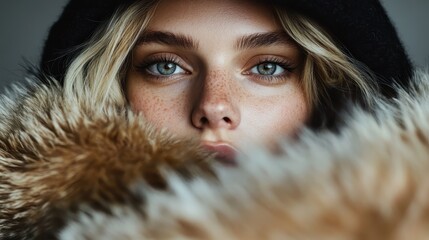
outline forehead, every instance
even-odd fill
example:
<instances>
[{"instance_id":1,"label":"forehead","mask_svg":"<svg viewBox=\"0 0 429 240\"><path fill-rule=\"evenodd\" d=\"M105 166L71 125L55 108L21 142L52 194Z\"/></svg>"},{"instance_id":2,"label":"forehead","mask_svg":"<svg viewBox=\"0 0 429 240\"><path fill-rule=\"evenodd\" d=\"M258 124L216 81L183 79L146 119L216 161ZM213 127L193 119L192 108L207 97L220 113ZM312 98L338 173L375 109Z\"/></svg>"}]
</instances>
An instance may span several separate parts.
<instances>
[{"instance_id":1,"label":"forehead","mask_svg":"<svg viewBox=\"0 0 429 240\"><path fill-rule=\"evenodd\" d=\"M278 31L280 28L275 16L272 8L266 4L256 3L254 1L234 0L161 0L148 27L151 30L162 30L174 32L205 32L209 34L215 31L218 35L220 30L227 31L231 30L245 34L248 32L252 32Z\"/></svg>"}]
</instances>

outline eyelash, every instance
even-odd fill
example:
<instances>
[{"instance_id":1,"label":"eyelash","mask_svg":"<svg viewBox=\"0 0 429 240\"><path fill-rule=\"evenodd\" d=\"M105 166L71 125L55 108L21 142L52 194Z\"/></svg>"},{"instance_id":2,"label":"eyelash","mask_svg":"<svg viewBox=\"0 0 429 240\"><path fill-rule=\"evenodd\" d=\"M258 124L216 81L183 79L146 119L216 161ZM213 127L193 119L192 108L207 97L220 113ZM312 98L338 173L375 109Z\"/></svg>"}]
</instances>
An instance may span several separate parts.
<instances>
[{"instance_id":1,"label":"eyelash","mask_svg":"<svg viewBox=\"0 0 429 240\"><path fill-rule=\"evenodd\" d=\"M267 82L270 84L280 83L287 80L289 74L295 72L296 68L292 63L285 59L276 57L267 57L261 59L254 65L248 70L243 73L246 75L252 75L262 81ZM284 69L284 73L283 73L276 75L270 75L254 74L250 72L253 68L265 63L271 63L276 65Z\"/></svg>"},{"instance_id":2,"label":"eyelash","mask_svg":"<svg viewBox=\"0 0 429 240\"><path fill-rule=\"evenodd\" d=\"M148 74L152 76L156 76L154 75L149 73L148 68L153 65L155 64L162 63L172 63L177 65L183 69L186 71L183 67L181 67L180 62L178 58L174 56L158 56L156 57L147 59L143 61L134 67L137 69L137 70L145 74ZM165 76L160 76L163 77L167 77Z\"/></svg>"},{"instance_id":3,"label":"eyelash","mask_svg":"<svg viewBox=\"0 0 429 240\"><path fill-rule=\"evenodd\" d=\"M261 58L257 63L253 65L247 70L242 74L247 75L254 77L259 81L270 84L282 83L288 79L288 75L296 70L296 67L286 59L277 57L273 57L269 57ZM159 75L150 73L148 69L149 67L159 63L171 63L175 64L186 72L189 73L180 63L180 59L176 56L172 55L163 55L147 59L135 66L136 69L149 77L153 78L157 81L167 80L173 77L178 74L168 75ZM253 68L265 63L271 63L284 69L284 73L276 75L271 75L255 74L250 72Z\"/></svg>"}]
</instances>

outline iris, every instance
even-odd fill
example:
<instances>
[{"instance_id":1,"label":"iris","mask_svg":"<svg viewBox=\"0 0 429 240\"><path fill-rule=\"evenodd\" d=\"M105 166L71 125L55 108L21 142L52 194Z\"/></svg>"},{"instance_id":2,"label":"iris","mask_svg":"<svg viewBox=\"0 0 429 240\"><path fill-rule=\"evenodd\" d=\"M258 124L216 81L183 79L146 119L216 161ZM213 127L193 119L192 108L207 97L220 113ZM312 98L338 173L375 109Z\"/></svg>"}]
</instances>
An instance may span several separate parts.
<instances>
[{"instance_id":1,"label":"iris","mask_svg":"<svg viewBox=\"0 0 429 240\"><path fill-rule=\"evenodd\" d=\"M170 62L161 62L156 64L156 67L158 71L161 75L170 75L176 72L177 64Z\"/></svg>"}]
</instances>

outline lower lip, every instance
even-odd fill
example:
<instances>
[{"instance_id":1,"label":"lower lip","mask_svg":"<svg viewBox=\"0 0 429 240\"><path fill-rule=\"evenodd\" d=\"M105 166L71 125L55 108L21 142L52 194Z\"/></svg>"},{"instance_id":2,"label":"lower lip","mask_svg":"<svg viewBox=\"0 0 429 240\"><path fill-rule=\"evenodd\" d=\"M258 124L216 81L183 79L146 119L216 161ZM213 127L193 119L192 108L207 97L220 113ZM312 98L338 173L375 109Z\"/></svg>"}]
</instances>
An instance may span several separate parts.
<instances>
[{"instance_id":1,"label":"lower lip","mask_svg":"<svg viewBox=\"0 0 429 240\"><path fill-rule=\"evenodd\" d=\"M225 165L232 166L236 165L236 161L237 151L229 145L225 145L221 144L223 145L203 145L204 148L211 152L215 153L215 159L221 163Z\"/></svg>"}]
</instances>

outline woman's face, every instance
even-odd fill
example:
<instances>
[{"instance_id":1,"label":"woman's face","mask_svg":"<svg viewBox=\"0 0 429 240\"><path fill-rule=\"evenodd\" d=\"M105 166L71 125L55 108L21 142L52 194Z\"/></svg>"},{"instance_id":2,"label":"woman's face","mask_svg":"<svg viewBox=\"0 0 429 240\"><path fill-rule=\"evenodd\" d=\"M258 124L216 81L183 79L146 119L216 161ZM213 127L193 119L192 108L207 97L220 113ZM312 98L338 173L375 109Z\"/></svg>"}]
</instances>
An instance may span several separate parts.
<instances>
[{"instance_id":1,"label":"woman's face","mask_svg":"<svg viewBox=\"0 0 429 240\"><path fill-rule=\"evenodd\" d=\"M227 0L162 0L159 5L145 32L141 37L133 51L132 66L128 69L125 89L126 95L134 111L143 113L146 119L160 128L165 128L179 136L198 138L204 146L218 153L219 158L232 158L233 152L248 142L269 144L282 135L291 135L301 127L310 113L300 81L301 54L299 49L283 32L270 8L247 1Z\"/></svg>"}]
</instances>

